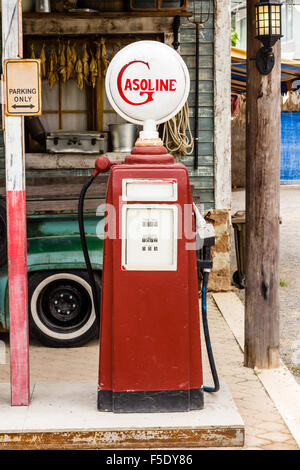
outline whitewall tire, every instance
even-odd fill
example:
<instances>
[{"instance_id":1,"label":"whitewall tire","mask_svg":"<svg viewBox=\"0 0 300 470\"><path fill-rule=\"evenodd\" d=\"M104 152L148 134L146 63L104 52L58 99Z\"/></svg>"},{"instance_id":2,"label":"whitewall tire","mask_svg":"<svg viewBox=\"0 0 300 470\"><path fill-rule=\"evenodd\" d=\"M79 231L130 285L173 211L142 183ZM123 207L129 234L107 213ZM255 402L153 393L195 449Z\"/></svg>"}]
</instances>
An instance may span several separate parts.
<instances>
[{"instance_id":1,"label":"whitewall tire","mask_svg":"<svg viewBox=\"0 0 300 470\"><path fill-rule=\"evenodd\" d=\"M86 343L97 336L98 331L96 316L92 296L92 291L88 279L87 273L83 271L44 271L32 274L29 278L29 306L30 328L31 334L43 344L52 347L77 347ZM99 294L101 289L100 276L96 273L96 282Z\"/></svg>"}]
</instances>

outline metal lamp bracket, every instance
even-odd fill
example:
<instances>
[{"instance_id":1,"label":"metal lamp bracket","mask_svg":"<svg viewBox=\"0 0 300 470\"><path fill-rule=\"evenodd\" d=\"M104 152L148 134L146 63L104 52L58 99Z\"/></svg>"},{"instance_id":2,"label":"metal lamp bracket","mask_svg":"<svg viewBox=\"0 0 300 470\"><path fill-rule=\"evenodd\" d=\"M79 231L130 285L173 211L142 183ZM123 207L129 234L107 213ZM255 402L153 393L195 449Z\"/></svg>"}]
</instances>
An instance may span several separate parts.
<instances>
[{"instance_id":1,"label":"metal lamp bracket","mask_svg":"<svg viewBox=\"0 0 300 470\"><path fill-rule=\"evenodd\" d=\"M263 47L259 49L259 50L256 57L256 65L259 71L262 75L266 75L270 74L273 68L275 63L275 59L274 54L272 50L272 48L267 48Z\"/></svg>"}]
</instances>

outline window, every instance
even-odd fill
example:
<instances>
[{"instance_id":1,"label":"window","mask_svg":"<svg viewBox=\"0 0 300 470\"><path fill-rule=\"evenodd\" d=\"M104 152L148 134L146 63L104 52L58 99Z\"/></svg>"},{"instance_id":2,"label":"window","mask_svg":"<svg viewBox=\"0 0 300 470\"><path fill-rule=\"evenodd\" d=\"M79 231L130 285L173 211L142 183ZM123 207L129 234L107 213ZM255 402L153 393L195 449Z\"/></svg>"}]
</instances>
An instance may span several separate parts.
<instances>
[{"instance_id":1,"label":"window","mask_svg":"<svg viewBox=\"0 0 300 470\"><path fill-rule=\"evenodd\" d=\"M282 33L284 37L283 39L286 41L290 41L294 39L294 11L293 0L286 0L284 4L282 6Z\"/></svg>"},{"instance_id":2,"label":"window","mask_svg":"<svg viewBox=\"0 0 300 470\"><path fill-rule=\"evenodd\" d=\"M239 40L240 48L246 50L247 46L247 19L245 16L240 22L240 35Z\"/></svg>"},{"instance_id":3,"label":"window","mask_svg":"<svg viewBox=\"0 0 300 470\"><path fill-rule=\"evenodd\" d=\"M80 90L74 80L70 80L64 83L60 81L56 83L50 88L47 80L43 80L42 88L43 94L43 113L41 117L41 121L46 131L63 130L81 131L93 128L92 120L91 101L91 90L85 84L83 90Z\"/></svg>"}]
</instances>

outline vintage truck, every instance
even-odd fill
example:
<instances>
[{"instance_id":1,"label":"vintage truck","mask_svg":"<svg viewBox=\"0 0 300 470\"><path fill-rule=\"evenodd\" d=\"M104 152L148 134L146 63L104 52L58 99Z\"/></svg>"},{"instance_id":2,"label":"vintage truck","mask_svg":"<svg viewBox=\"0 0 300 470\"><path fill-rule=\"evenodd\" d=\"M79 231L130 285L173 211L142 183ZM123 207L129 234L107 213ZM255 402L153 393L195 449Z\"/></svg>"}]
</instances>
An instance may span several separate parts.
<instances>
[{"instance_id":1,"label":"vintage truck","mask_svg":"<svg viewBox=\"0 0 300 470\"><path fill-rule=\"evenodd\" d=\"M29 318L30 334L46 346L55 347L79 347L98 335L97 324L90 286L81 245L76 210L78 188L77 186L76 198L65 193L62 201L59 197L55 186L52 204L48 200L45 211L35 189L34 207L29 195L27 224ZM85 227L89 251L100 296L101 292L101 279L104 221L104 211L100 209L96 212L88 200L85 215ZM0 200L0 331L9 331L8 280L6 246L6 217L5 200L2 193ZM68 204L72 198L72 205ZM101 201L97 200L98 206Z\"/></svg>"}]
</instances>

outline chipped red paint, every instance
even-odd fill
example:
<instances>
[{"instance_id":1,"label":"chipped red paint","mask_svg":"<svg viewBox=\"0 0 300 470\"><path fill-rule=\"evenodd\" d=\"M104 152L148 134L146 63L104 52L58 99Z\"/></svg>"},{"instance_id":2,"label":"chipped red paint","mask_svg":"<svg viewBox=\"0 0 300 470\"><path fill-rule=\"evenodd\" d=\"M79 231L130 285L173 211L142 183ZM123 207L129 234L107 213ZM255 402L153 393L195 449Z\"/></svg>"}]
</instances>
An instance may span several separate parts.
<instances>
[{"instance_id":1,"label":"chipped red paint","mask_svg":"<svg viewBox=\"0 0 300 470\"><path fill-rule=\"evenodd\" d=\"M28 325L28 300L27 277L27 258L26 235L26 196L25 191L7 191L7 220L8 254L9 296L10 322L10 344L11 366L11 402L12 406L17 406L28 405L30 400L29 381L29 348Z\"/></svg>"}]
</instances>

